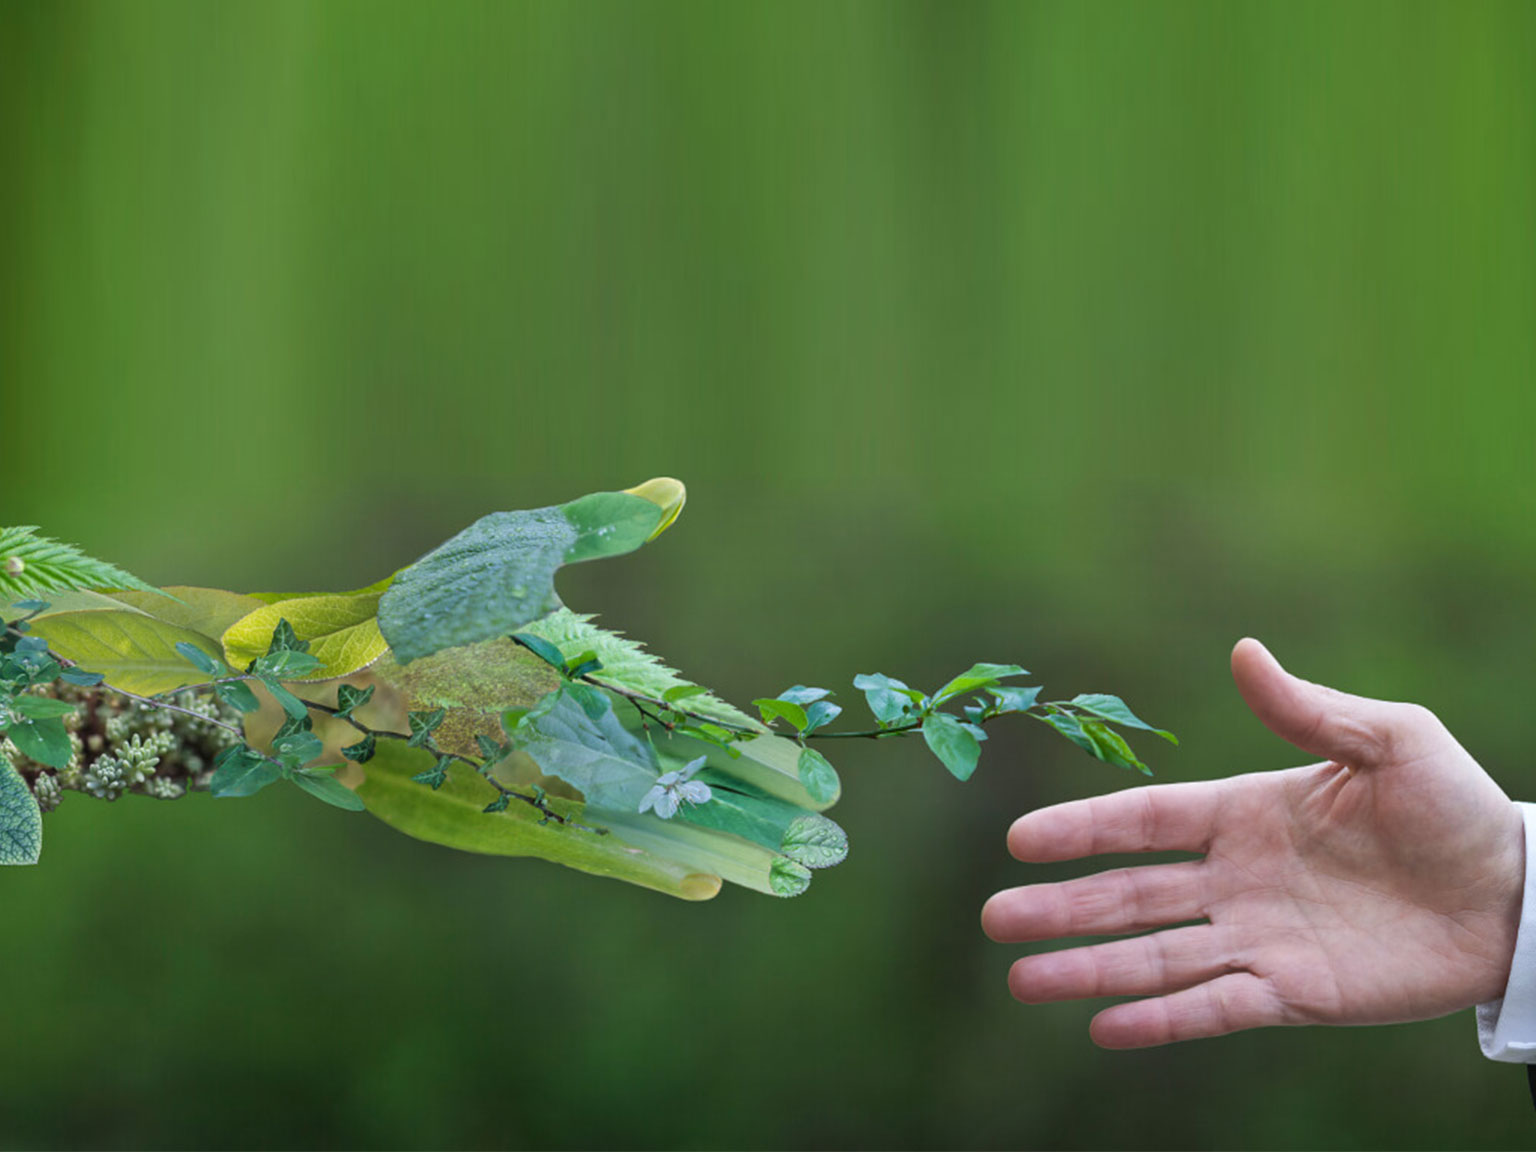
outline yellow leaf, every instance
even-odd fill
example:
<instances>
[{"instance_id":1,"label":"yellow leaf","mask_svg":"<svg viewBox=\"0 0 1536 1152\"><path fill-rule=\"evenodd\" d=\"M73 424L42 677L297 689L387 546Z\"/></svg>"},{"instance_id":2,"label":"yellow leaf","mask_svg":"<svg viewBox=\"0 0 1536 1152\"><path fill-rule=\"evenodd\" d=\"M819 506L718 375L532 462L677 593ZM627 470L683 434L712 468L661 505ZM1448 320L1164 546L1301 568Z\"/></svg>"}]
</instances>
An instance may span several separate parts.
<instances>
[{"instance_id":1,"label":"yellow leaf","mask_svg":"<svg viewBox=\"0 0 1536 1152\"><path fill-rule=\"evenodd\" d=\"M237 669L244 669L254 660L266 654L279 621L286 619L300 639L310 642L309 653L321 661L321 667L305 680L316 680L347 676L369 665L389 649L376 623L379 592L371 590L357 593L306 596L278 601L255 609L228 628L222 636L226 661Z\"/></svg>"}]
</instances>

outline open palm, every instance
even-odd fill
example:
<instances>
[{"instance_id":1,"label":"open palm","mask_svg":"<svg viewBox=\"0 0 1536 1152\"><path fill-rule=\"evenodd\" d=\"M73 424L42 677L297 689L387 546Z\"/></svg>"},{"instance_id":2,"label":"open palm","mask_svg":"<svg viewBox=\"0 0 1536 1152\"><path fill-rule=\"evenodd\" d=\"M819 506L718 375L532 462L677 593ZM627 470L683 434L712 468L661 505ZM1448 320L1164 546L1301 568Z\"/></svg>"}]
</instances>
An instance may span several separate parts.
<instances>
[{"instance_id":1,"label":"open palm","mask_svg":"<svg viewBox=\"0 0 1536 1152\"><path fill-rule=\"evenodd\" d=\"M1278 1024L1367 1024L1430 1018L1500 996L1507 981L1519 920L1524 874L1524 824L1515 806L1431 713L1419 707L1354 697L1289 676L1257 641L1243 640L1233 652L1233 674L1249 706L1276 734L1326 763L1211 782L1147 787L1038 810L1014 822L1009 849L1024 862L1058 861L1108 853L1175 850L1202 853L1201 860L1114 870L1075 880L1009 889L990 898L983 912L983 929L997 941L1019 942L1161 930L1149 935L1027 956L1014 964L1009 979L1014 995L1028 1003L1110 995L1148 997L1104 1009L1092 1022L1091 1037L1106 1048L1140 1047Z\"/></svg>"}]
</instances>

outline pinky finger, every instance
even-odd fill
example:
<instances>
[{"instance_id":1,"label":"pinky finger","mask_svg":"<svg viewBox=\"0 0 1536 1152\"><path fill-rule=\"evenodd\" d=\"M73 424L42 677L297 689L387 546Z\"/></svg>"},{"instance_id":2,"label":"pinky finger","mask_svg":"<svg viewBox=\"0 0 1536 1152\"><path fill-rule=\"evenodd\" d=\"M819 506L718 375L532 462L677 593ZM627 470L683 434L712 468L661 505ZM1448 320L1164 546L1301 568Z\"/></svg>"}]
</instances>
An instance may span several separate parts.
<instances>
[{"instance_id":1,"label":"pinky finger","mask_svg":"<svg viewBox=\"0 0 1536 1152\"><path fill-rule=\"evenodd\" d=\"M1227 974L1191 988L1160 997L1119 1004L1100 1012L1090 1024L1090 1037L1101 1047L1116 1049L1147 1047L1194 1039L1219 1036L1248 1029L1284 1023L1284 1010L1267 982L1248 972Z\"/></svg>"}]
</instances>

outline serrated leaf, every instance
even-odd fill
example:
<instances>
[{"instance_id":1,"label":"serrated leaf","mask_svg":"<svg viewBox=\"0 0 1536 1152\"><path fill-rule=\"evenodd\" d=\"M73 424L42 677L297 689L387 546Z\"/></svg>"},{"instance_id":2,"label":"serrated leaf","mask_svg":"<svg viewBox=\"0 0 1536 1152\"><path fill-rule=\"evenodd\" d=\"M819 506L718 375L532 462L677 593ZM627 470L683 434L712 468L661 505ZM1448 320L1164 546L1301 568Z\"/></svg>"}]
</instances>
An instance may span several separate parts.
<instances>
[{"instance_id":1,"label":"serrated leaf","mask_svg":"<svg viewBox=\"0 0 1536 1152\"><path fill-rule=\"evenodd\" d=\"M780 844L780 849L785 855L808 868L817 869L835 866L843 861L848 853L848 839L845 831L832 820L818 813L809 813L795 819L788 828Z\"/></svg>"},{"instance_id":2,"label":"serrated leaf","mask_svg":"<svg viewBox=\"0 0 1536 1152\"><path fill-rule=\"evenodd\" d=\"M89 557L74 546L37 535L37 526L0 528L0 597L7 601L38 594L91 589L135 589L155 593L157 589L115 566Z\"/></svg>"},{"instance_id":3,"label":"serrated leaf","mask_svg":"<svg viewBox=\"0 0 1536 1152\"><path fill-rule=\"evenodd\" d=\"M250 796L280 779L281 772L277 765L240 746L234 746L221 755L216 762L209 786L210 794L216 798L240 798Z\"/></svg>"},{"instance_id":4,"label":"serrated leaf","mask_svg":"<svg viewBox=\"0 0 1536 1152\"><path fill-rule=\"evenodd\" d=\"M301 768L292 774L293 782L305 791L328 804L349 811L365 811L365 804L354 792L337 781L332 774L333 769Z\"/></svg>"},{"instance_id":5,"label":"serrated leaf","mask_svg":"<svg viewBox=\"0 0 1536 1152\"><path fill-rule=\"evenodd\" d=\"M35 864L40 856L42 833L42 816L34 795L4 753L0 751L0 865L24 865Z\"/></svg>"},{"instance_id":6,"label":"serrated leaf","mask_svg":"<svg viewBox=\"0 0 1536 1152\"><path fill-rule=\"evenodd\" d=\"M1119 697L1105 694L1082 694L1070 701L1074 706L1096 717L1128 727L1151 732L1177 745L1179 741L1171 732L1156 728L1139 719L1124 703Z\"/></svg>"},{"instance_id":7,"label":"serrated leaf","mask_svg":"<svg viewBox=\"0 0 1536 1152\"><path fill-rule=\"evenodd\" d=\"M619 555L640 547L658 531L664 510L647 498L622 492L595 493L564 505L526 511L494 513L483 518L400 572L379 603L379 625L401 665L441 650L512 633L560 606L552 584L556 571L565 564Z\"/></svg>"},{"instance_id":8,"label":"serrated leaf","mask_svg":"<svg viewBox=\"0 0 1536 1152\"><path fill-rule=\"evenodd\" d=\"M933 695L934 705L939 705L958 695L990 687L1005 678L1027 674L1021 666L1010 664L977 663L968 670L948 682Z\"/></svg>"},{"instance_id":9,"label":"serrated leaf","mask_svg":"<svg viewBox=\"0 0 1536 1152\"><path fill-rule=\"evenodd\" d=\"M73 748L61 719L52 718L12 723L5 734L21 753L32 760L56 769L61 769L67 766L73 755Z\"/></svg>"},{"instance_id":10,"label":"serrated leaf","mask_svg":"<svg viewBox=\"0 0 1536 1152\"><path fill-rule=\"evenodd\" d=\"M957 780L965 781L972 775L979 760L980 746L974 735L957 719L949 714L935 712L925 718L922 727L923 738L931 750Z\"/></svg>"},{"instance_id":11,"label":"serrated leaf","mask_svg":"<svg viewBox=\"0 0 1536 1152\"><path fill-rule=\"evenodd\" d=\"M766 729L755 719L680 676L637 642L619 633L600 628L592 623L593 616L576 614L564 608L529 624L519 636L536 637L554 645L558 653L557 666L584 652L590 651L602 662L602 669L591 677L595 682L643 697L682 706L682 710L719 723L760 732Z\"/></svg>"},{"instance_id":12,"label":"serrated leaf","mask_svg":"<svg viewBox=\"0 0 1536 1152\"><path fill-rule=\"evenodd\" d=\"M809 886L812 878L810 872L805 866L782 856L773 861L770 871L770 889L774 895L787 898L801 895Z\"/></svg>"},{"instance_id":13,"label":"serrated leaf","mask_svg":"<svg viewBox=\"0 0 1536 1152\"><path fill-rule=\"evenodd\" d=\"M812 748L803 748L798 759L799 778L816 804L827 805L835 801L840 791L840 782L835 769L822 754Z\"/></svg>"},{"instance_id":14,"label":"serrated leaf","mask_svg":"<svg viewBox=\"0 0 1536 1152\"><path fill-rule=\"evenodd\" d=\"M128 608L118 611L86 611L48 616L33 622L34 633L45 640L51 649L88 672L101 673L109 686L141 695L156 695L200 682L202 678L177 649L177 643L186 643L214 657L220 655L214 642L207 637Z\"/></svg>"}]
</instances>

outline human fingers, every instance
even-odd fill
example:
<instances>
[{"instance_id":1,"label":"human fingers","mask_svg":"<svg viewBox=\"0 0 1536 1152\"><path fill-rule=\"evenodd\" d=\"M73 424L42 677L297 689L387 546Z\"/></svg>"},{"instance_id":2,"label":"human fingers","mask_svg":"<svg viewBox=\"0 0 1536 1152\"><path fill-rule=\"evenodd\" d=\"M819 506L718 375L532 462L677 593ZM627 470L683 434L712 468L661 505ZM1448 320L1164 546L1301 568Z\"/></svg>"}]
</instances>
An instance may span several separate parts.
<instances>
[{"instance_id":1,"label":"human fingers","mask_svg":"<svg viewBox=\"0 0 1536 1152\"><path fill-rule=\"evenodd\" d=\"M1184 989L1225 973L1229 966L1217 946L1219 929L1209 924L1168 930L1125 940L1032 955L1016 960L1009 973L1009 985L1013 996L1027 1004L1107 996L1160 995Z\"/></svg>"},{"instance_id":2,"label":"human fingers","mask_svg":"<svg viewBox=\"0 0 1536 1152\"><path fill-rule=\"evenodd\" d=\"M1203 917L1207 871L1201 862L1182 862L1108 871L1068 881L1019 887L998 892L988 900L982 911L983 930L995 941L1014 943L1077 936L1128 933Z\"/></svg>"},{"instance_id":3,"label":"human fingers","mask_svg":"<svg viewBox=\"0 0 1536 1152\"><path fill-rule=\"evenodd\" d=\"M1223 782L1198 782L1140 787L1044 808L1028 813L1014 822L1008 836L1009 849L1016 858L1028 862L1060 861L1113 852L1142 852L1167 850L1204 851L1213 837Z\"/></svg>"},{"instance_id":4,"label":"human fingers","mask_svg":"<svg viewBox=\"0 0 1536 1152\"><path fill-rule=\"evenodd\" d=\"M1240 692L1256 716L1278 736L1306 752L1354 768L1369 768L1385 761L1391 754L1395 733L1404 726L1406 705L1356 696L1298 678L1287 672L1259 641L1246 637L1235 646L1231 658L1233 676Z\"/></svg>"},{"instance_id":5,"label":"human fingers","mask_svg":"<svg viewBox=\"0 0 1536 1152\"><path fill-rule=\"evenodd\" d=\"M1095 1043L1105 1048L1122 1049L1154 1046L1180 1041L1218 1036L1252 1028L1286 1023L1283 1007L1267 981L1248 972L1232 972L1171 994L1115 1005L1099 1013L1090 1024L1090 1035Z\"/></svg>"}]
</instances>

